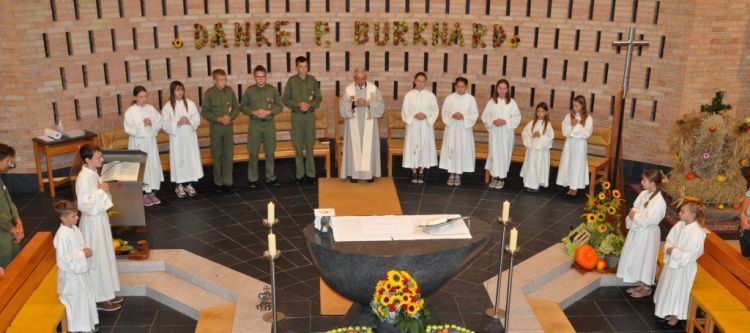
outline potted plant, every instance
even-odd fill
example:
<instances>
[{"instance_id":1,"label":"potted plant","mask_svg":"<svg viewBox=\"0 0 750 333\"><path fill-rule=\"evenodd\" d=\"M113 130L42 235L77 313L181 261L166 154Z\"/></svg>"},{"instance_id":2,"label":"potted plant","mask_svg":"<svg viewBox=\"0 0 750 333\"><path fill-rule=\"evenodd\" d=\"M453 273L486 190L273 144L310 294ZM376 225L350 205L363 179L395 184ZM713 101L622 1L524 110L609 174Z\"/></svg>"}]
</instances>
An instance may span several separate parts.
<instances>
[{"instance_id":1,"label":"potted plant","mask_svg":"<svg viewBox=\"0 0 750 333\"><path fill-rule=\"evenodd\" d=\"M620 255L624 244L625 239L623 235L618 231L618 232L607 235L602 242L599 247L598 252L604 254L607 266L612 268L617 267L619 260Z\"/></svg>"},{"instance_id":2,"label":"potted plant","mask_svg":"<svg viewBox=\"0 0 750 333\"><path fill-rule=\"evenodd\" d=\"M429 311L424 307L424 300L421 296L421 290L417 283L408 272L404 271L391 270L386 273L385 277L377 282L371 306L374 315L378 321L377 332L423 333L429 319L430 315Z\"/></svg>"}]
</instances>

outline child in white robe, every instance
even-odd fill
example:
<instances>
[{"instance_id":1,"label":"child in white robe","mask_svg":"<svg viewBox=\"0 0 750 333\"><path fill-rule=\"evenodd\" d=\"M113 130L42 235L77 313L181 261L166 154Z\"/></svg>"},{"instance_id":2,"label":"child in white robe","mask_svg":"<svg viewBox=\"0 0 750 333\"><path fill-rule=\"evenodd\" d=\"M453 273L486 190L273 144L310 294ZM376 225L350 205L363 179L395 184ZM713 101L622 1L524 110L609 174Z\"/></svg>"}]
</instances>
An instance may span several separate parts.
<instances>
[{"instance_id":1,"label":"child in white robe","mask_svg":"<svg viewBox=\"0 0 750 333\"><path fill-rule=\"evenodd\" d=\"M170 100L162 107L162 123L164 131L169 134L170 142L170 180L176 184L175 192L179 198L196 196L197 192L192 184L204 176L196 131L200 125L201 120L200 115L194 102L184 97L185 91L184 85L178 81L173 81L170 85Z\"/></svg>"},{"instance_id":2,"label":"child in white robe","mask_svg":"<svg viewBox=\"0 0 750 333\"><path fill-rule=\"evenodd\" d=\"M511 162L515 136L515 129L519 126L521 119L521 115L515 100L511 99L509 82L505 79L500 79L496 84L496 88L486 106L481 117L484 124L488 131L489 143L489 152L485 167L493 178L489 185L489 189L502 189L504 185Z\"/></svg>"},{"instance_id":3,"label":"child in white robe","mask_svg":"<svg viewBox=\"0 0 750 333\"><path fill-rule=\"evenodd\" d=\"M460 76L454 83L456 92L445 98L441 114L442 120L445 125L439 163L439 168L447 170L449 174L447 185L452 186L459 186L461 182L461 174L465 172L475 172L475 148L473 132L473 128L479 116L476 100L471 94L467 93L468 80Z\"/></svg>"},{"instance_id":4,"label":"child in white robe","mask_svg":"<svg viewBox=\"0 0 750 333\"><path fill-rule=\"evenodd\" d=\"M534 115L534 120L529 122L525 127L522 133L522 137L523 143L526 148L525 156L520 175L523 179L525 189L529 192L538 192L540 187L548 187L549 182L550 160L550 151L554 138L554 130L549 118L549 107L544 101L537 105Z\"/></svg>"},{"instance_id":5,"label":"child in white robe","mask_svg":"<svg viewBox=\"0 0 750 333\"><path fill-rule=\"evenodd\" d=\"M639 286L627 289L633 298L641 298L651 295L651 287L654 283L657 265L657 258L660 245L660 232L659 225L666 213L666 203L661 192L662 177L660 172L654 169L650 169L643 172L641 183L644 189L635 200L634 205L626 219L626 226L629 230L622 250L617 271L617 277L628 283L640 282Z\"/></svg>"},{"instance_id":6,"label":"child in white robe","mask_svg":"<svg viewBox=\"0 0 750 333\"><path fill-rule=\"evenodd\" d=\"M432 92L425 88L427 78L425 73L420 72L415 75L414 81L415 87L405 95L402 110L402 119L406 125L402 166L412 170L412 183L424 183L424 169L437 165L437 157L434 133L434 124L437 119L439 112L437 98Z\"/></svg>"},{"instance_id":7,"label":"child in white robe","mask_svg":"<svg viewBox=\"0 0 750 333\"><path fill-rule=\"evenodd\" d=\"M90 266L87 259L92 256L92 250L86 246L83 236L77 225L79 216L75 203L67 200L61 200L54 203L54 211L62 223L55 235L53 243L56 251L56 263L58 268L57 289L60 302L65 306L68 326L68 330L72 332L82 331L86 332L95 331L99 321L96 305L92 291L89 273Z\"/></svg>"},{"instance_id":8,"label":"child in white robe","mask_svg":"<svg viewBox=\"0 0 750 333\"><path fill-rule=\"evenodd\" d=\"M688 202L682 205L679 213L680 221L671 228L664 245L664 264L654 298L655 306L655 316L666 319L666 324L673 327L677 325L679 320L687 320L690 293L697 270L697 260L703 253L706 234L703 228L704 209L703 205L693 202Z\"/></svg>"},{"instance_id":9,"label":"child in white robe","mask_svg":"<svg viewBox=\"0 0 750 333\"><path fill-rule=\"evenodd\" d=\"M135 150L141 150L147 154L143 180L143 200L144 206L158 205L162 201L152 192L160 189L160 183L164 180L156 138L161 128L161 117L158 111L154 107L147 103L147 90L142 86L136 86L133 92L134 100L133 104L126 111L124 117L124 129L129 136L128 145L128 149Z\"/></svg>"},{"instance_id":10,"label":"child in white robe","mask_svg":"<svg viewBox=\"0 0 750 333\"><path fill-rule=\"evenodd\" d=\"M568 191L563 195L567 197L575 197L580 189L584 189L589 183L589 174L587 156L587 139L592 135L593 129L593 117L591 117L586 106L586 99L581 95L574 97L573 109L571 113L565 116L562 125L562 130L563 134L566 138L563 149L557 177L557 184L564 187L568 187Z\"/></svg>"},{"instance_id":11,"label":"child in white robe","mask_svg":"<svg viewBox=\"0 0 750 333\"><path fill-rule=\"evenodd\" d=\"M90 271L92 292L97 305L97 309L103 311L115 311L120 309L124 298L114 294L120 290L119 275L117 269L110 224L107 210L113 206L108 184L102 182L96 170L102 166L103 162L102 152L99 147L89 144L84 144L79 150L79 155L84 164L77 177L75 186L78 208L81 212L80 227L83 234L85 243L91 247L93 254L90 259L91 267Z\"/></svg>"}]
</instances>

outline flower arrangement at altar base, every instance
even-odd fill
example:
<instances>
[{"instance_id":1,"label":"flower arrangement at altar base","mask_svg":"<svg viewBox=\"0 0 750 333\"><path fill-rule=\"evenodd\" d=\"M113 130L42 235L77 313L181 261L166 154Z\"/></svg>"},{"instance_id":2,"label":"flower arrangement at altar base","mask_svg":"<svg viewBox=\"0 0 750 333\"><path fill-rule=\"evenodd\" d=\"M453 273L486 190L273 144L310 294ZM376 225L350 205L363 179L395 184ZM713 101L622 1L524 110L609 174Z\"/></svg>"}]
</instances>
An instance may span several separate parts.
<instances>
[{"instance_id":1,"label":"flower arrangement at altar base","mask_svg":"<svg viewBox=\"0 0 750 333\"><path fill-rule=\"evenodd\" d=\"M428 325L426 328L425 333L475 333L475 331L456 325Z\"/></svg>"},{"instance_id":2,"label":"flower arrangement at altar base","mask_svg":"<svg viewBox=\"0 0 750 333\"><path fill-rule=\"evenodd\" d=\"M423 333L430 315L428 310L424 308L424 300L421 296L421 289L417 283L407 271L391 270L386 273L385 277L377 282L371 304L371 308L376 318L383 322L397 326L402 333Z\"/></svg>"},{"instance_id":3,"label":"flower arrangement at altar base","mask_svg":"<svg viewBox=\"0 0 750 333\"><path fill-rule=\"evenodd\" d=\"M592 246L600 257L606 255L619 256L624 240L620 230L621 210L624 200L620 191L616 189L612 189L611 183L606 181L599 182L602 190L593 197L589 196L582 215L583 222L567 236L563 238L563 242L566 247L566 251L569 256L573 256L578 246L584 244L588 244Z\"/></svg>"},{"instance_id":4,"label":"flower arrangement at altar base","mask_svg":"<svg viewBox=\"0 0 750 333\"><path fill-rule=\"evenodd\" d=\"M338 328L326 331L326 333L373 333L373 329L371 327L365 326L350 326L346 327Z\"/></svg>"}]
</instances>

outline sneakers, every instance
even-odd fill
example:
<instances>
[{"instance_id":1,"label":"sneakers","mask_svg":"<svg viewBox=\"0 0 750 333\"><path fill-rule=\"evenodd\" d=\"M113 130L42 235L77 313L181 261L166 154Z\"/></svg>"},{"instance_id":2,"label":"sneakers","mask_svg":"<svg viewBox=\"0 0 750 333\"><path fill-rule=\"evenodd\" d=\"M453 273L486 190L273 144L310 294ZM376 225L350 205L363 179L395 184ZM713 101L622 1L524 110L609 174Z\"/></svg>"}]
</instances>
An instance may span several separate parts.
<instances>
[{"instance_id":1,"label":"sneakers","mask_svg":"<svg viewBox=\"0 0 750 333\"><path fill-rule=\"evenodd\" d=\"M121 296L117 296L108 302L116 304L122 304L124 302L125 298Z\"/></svg>"},{"instance_id":2,"label":"sneakers","mask_svg":"<svg viewBox=\"0 0 750 333\"><path fill-rule=\"evenodd\" d=\"M198 194L197 193L197 192L192 185L193 184L188 184L184 189L188 196L192 197Z\"/></svg>"},{"instance_id":3,"label":"sneakers","mask_svg":"<svg viewBox=\"0 0 750 333\"><path fill-rule=\"evenodd\" d=\"M143 197L143 203L145 207L149 207L154 205L153 200L152 202L151 195L149 194L144 194Z\"/></svg>"},{"instance_id":4,"label":"sneakers","mask_svg":"<svg viewBox=\"0 0 750 333\"><path fill-rule=\"evenodd\" d=\"M121 309L123 307L119 304L115 304L111 302L107 301L109 302L101 302L96 304L97 310L107 312L111 312L116 311Z\"/></svg>"},{"instance_id":5,"label":"sneakers","mask_svg":"<svg viewBox=\"0 0 750 333\"><path fill-rule=\"evenodd\" d=\"M453 185L456 186L460 186L461 184L461 177L460 175L456 175L454 179Z\"/></svg>"},{"instance_id":6,"label":"sneakers","mask_svg":"<svg viewBox=\"0 0 750 333\"><path fill-rule=\"evenodd\" d=\"M447 180L447 185L450 186L454 186L455 181L455 177L452 173Z\"/></svg>"},{"instance_id":7,"label":"sneakers","mask_svg":"<svg viewBox=\"0 0 750 333\"><path fill-rule=\"evenodd\" d=\"M175 193L177 194L178 198L185 198L187 195L185 188L180 184L175 188Z\"/></svg>"},{"instance_id":8,"label":"sneakers","mask_svg":"<svg viewBox=\"0 0 750 333\"><path fill-rule=\"evenodd\" d=\"M151 201L153 205L157 205L161 204L161 200L157 197L156 196L154 193L150 193Z\"/></svg>"},{"instance_id":9,"label":"sneakers","mask_svg":"<svg viewBox=\"0 0 750 333\"><path fill-rule=\"evenodd\" d=\"M494 187L492 188L497 189L502 189L504 186L504 180L500 179L496 179L497 181Z\"/></svg>"},{"instance_id":10,"label":"sneakers","mask_svg":"<svg viewBox=\"0 0 750 333\"><path fill-rule=\"evenodd\" d=\"M411 183L413 183L415 184L419 182L419 176L416 172L412 172L412 176Z\"/></svg>"},{"instance_id":11,"label":"sneakers","mask_svg":"<svg viewBox=\"0 0 750 333\"><path fill-rule=\"evenodd\" d=\"M494 189L497 184L498 180L499 179L493 178L492 178L491 182L490 182L488 187L491 189Z\"/></svg>"}]
</instances>

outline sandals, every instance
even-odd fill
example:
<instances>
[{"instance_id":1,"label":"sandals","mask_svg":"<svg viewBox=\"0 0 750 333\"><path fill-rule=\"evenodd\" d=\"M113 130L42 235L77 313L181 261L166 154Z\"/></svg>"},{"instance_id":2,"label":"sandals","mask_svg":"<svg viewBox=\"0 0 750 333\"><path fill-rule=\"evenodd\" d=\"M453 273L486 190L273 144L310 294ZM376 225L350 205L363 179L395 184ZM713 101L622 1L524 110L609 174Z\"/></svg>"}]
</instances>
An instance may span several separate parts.
<instances>
[{"instance_id":1,"label":"sandals","mask_svg":"<svg viewBox=\"0 0 750 333\"><path fill-rule=\"evenodd\" d=\"M635 290L634 292L629 295L633 298L634 298L638 299L650 296L652 293L652 289L648 287L644 287L639 290Z\"/></svg>"}]
</instances>

